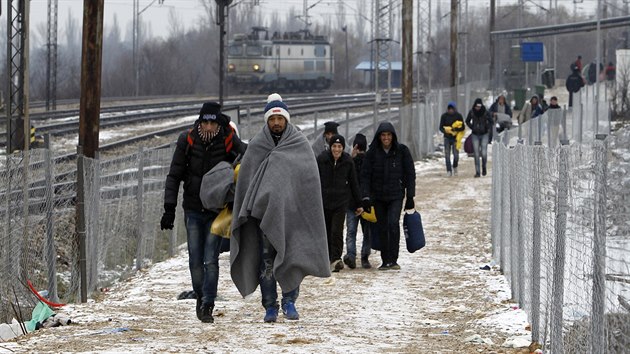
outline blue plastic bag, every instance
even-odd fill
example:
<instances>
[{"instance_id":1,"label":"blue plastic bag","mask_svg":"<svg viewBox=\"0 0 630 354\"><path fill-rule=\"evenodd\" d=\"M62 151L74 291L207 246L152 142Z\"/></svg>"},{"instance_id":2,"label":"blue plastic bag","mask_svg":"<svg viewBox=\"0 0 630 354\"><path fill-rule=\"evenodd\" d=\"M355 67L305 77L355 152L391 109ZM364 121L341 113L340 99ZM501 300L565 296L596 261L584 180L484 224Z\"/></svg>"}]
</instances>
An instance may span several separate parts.
<instances>
[{"instance_id":1,"label":"blue plastic bag","mask_svg":"<svg viewBox=\"0 0 630 354\"><path fill-rule=\"evenodd\" d=\"M407 213L406 211L403 220L403 227L405 236L406 244L408 252L413 253L418 250L425 246L425 238L420 214L414 210L413 213Z\"/></svg>"}]
</instances>

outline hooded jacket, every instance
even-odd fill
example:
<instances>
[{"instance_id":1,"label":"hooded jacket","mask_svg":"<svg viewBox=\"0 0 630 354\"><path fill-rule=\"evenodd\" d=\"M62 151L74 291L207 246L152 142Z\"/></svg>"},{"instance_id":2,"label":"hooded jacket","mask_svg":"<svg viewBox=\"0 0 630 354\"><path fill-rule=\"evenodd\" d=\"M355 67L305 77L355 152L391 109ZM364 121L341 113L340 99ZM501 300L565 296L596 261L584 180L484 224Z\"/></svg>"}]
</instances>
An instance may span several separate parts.
<instances>
[{"instance_id":1,"label":"hooded jacket","mask_svg":"<svg viewBox=\"0 0 630 354\"><path fill-rule=\"evenodd\" d=\"M526 122L531 119L543 114L544 113L542 107L539 103L535 105L532 104L533 99L538 97L536 96L532 96L519 113L517 118L520 125Z\"/></svg>"},{"instance_id":2,"label":"hooded jacket","mask_svg":"<svg viewBox=\"0 0 630 354\"><path fill-rule=\"evenodd\" d=\"M483 135L489 133L492 139L492 130L493 123L491 115L483 104L481 99L477 98L474 102L473 107L469 112L466 119L466 123L471 130L473 134L479 135ZM474 108L477 104L481 104L481 109L476 112Z\"/></svg>"},{"instance_id":3,"label":"hooded jacket","mask_svg":"<svg viewBox=\"0 0 630 354\"><path fill-rule=\"evenodd\" d=\"M495 101L490 107L489 111L492 113L504 113L511 117L512 117L512 112L510 107L508 103L506 98L504 108L504 112L499 112L499 100L502 96L505 99L505 95L499 95Z\"/></svg>"},{"instance_id":4,"label":"hooded jacket","mask_svg":"<svg viewBox=\"0 0 630 354\"><path fill-rule=\"evenodd\" d=\"M317 161L320 177L324 209L333 210L350 207L351 209L355 209L359 205L361 200L357 176L353 160L348 153L343 152L339 159L335 161L330 151L324 151L318 156Z\"/></svg>"},{"instance_id":5,"label":"hooded jacket","mask_svg":"<svg viewBox=\"0 0 630 354\"><path fill-rule=\"evenodd\" d=\"M454 139L458 132L462 132L465 131L464 122L463 116L458 112L456 111L452 114L448 112L443 113L440 119L439 129L444 135L444 137ZM444 128L446 127L452 127L452 132L456 134L447 134ZM461 121L461 127L453 127L453 124L457 121Z\"/></svg>"},{"instance_id":6,"label":"hooded jacket","mask_svg":"<svg viewBox=\"0 0 630 354\"><path fill-rule=\"evenodd\" d=\"M374 200L389 201L403 199L404 197L411 198L415 197L415 170L413 160L408 148L404 145L398 142L396 133L393 125L389 122L382 122L379 126L371 143L364 159L360 179L360 184L363 198L370 198ZM380 135L384 132L391 132L393 136L391 149L387 153L383 148L380 139Z\"/></svg>"},{"instance_id":7,"label":"hooded jacket","mask_svg":"<svg viewBox=\"0 0 630 354\"><path fill-rule=\"evenodd\" d=\"M199 196L201 184L204 175L220 162L225 161L232 163L238 155L244 153L246 147L234 133L232 140L233 146L230 153L226 153L225 140L227 127L222 125L218 134L208 142L203 142L198 133L200 120L196 120L190 132L183 132L178 139L168 175L166 179L164 200L165 204L177 205L180 183L184 181L183 206L184 210L192 210L200 212L208 212L204 208ZM194 144L189 145L188 139L189 133Z\"/></svg>"}]
</instances>

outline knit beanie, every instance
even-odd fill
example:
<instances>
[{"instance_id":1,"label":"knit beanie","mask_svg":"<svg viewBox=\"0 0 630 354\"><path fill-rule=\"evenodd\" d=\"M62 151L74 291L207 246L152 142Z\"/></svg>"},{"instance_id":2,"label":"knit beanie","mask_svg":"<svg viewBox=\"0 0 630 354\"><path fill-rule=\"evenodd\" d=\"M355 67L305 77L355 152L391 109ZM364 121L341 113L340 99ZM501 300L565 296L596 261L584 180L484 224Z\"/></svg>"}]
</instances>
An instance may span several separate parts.
<instances>
[{"instance_id":1,"label":"knit beanie","mask_svg":"<svg viewBox=\"0 0 630 354\"><path fill-rule=\"evenodd\" d=\"M331 137L328 144L331 148L334 143L340 143L342 146L344 150L346 145L345 142L345 138L342 136L338 134L336 134Z\"/></svg>"},{"instance_id":2,"label":"knit beanie","mask_svg":"<svg viewBox=\"0 0 630 354\"><path fill-rule=\"evenodd\" d=\"M452 108L456 110L456 102L452 101L450 101L449 103L448 101L447 108L447 109L450 108Z\"/></svg>"},{"instance_id":3,"label":"knit beanie","mask_svg":"<svg viewBox=\"0 0 630 354\"><path fill-rule=\"evenodd\" d=\"M334 134L338 134L338 129L336 128L340 125L336 122L333 121L329 121L324 123L324 134L330 132Z\"/></svg>"},{"instance_id":4,"label":"knit beanie","mask_svg":"<svg viewBox=\"0 0 630 354\"><path fill-rule=\"evenodd\" d=\"M287 105L282 102L282 98L278 93L274 93L269 95L267 99L267 104L266 104L264 116L265 122L273 115L280 115L284 117L287 121L287 123L290 122L290 116Z\"/></svg>"},{"instance_id":5,"label":"knit beanie","mask_svg":"<svg viewBox=\"0 0 630 354\"><path fill-rule=\"evenodd\" d=\"M354 138L353 145L357 145L359 150L362 151L366 151L367 149L367 140L366 136L360 133L357 133Z\"/></svg>"},{"instance_id":6,"label":"knit beanie","mask_svg":"<svg viewBox=\"0 0 630 354\"><path fill-rule=\"evenodd\" d=\"M213 121L218 123L219 125L226 126L230 123L230 117L226 115L221 112L221 105L216 102L207 102L202 105L200 111L198 119L202 121Z\"/></svg>"}]
</instances>

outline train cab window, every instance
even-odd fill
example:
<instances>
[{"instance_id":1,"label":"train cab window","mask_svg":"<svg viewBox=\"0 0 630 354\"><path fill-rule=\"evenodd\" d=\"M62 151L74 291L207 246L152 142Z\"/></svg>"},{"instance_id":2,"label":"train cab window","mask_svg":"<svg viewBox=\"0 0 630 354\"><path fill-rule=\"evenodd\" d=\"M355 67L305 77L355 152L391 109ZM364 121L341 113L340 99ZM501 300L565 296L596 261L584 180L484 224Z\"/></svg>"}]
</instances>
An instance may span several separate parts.
<instances>
[{"instance_id":1,"label":"train cab window","mask_svg":"<svg viewBox=\"0 0 630 354\"><path fill-rule=\"evenodd\" d=\"M289 48L287 48L287 55L291 56L290 55L291 53L291 49Z\"/></svg>"},{"instance_id":2,"label":"train cab window","mask_svg":"<svg viewBox=\"0 0 630 354\"><path fill-rule=\"evenodd\" d=\"M246 53L247 51L247 56L261 56L262 54L262 46L251 45L247 46L247 47Z\"/></svg>"},{"instance_id":3,"label":"train cab window","mask_svg":"<svg viewBox=\"0 0 630 354\"><path fill-rule=\"evenodd\" d=\"M318 45L314 47L314 55L317 57L325 57L326 55L326 50L325 46L319 45Z\"/></svg>"},{"instance_id":4,"label":"train cab window","mask_svg":"<svg viewBox=\"0 0 630 354\"><path fill-rule=\"evenodd\" d=\"M304 56L304 50L302 47L301 51L301 55Z\"/></svg>"},{"instance_id":5,"label":"train cab window","mask_svg":"<svg viewBox=\"0 0 630 354\"><path fill-rule=\"evenodd\" d=\"M266 56L272 56L272 48L270 47L264 47L263 50L263 55Z\"/></svg>"},{"instance_id":6,"label":"train cab window","mask_svg":"<svg viewBox=\"0 0 630 354\"><path fill-rule=\"evenodd\" d=\"M241 45L231 45L228 50L229 54L230 55L234 56L238 56L243 55L243 46Z\"/></svg>"}]
</instances>

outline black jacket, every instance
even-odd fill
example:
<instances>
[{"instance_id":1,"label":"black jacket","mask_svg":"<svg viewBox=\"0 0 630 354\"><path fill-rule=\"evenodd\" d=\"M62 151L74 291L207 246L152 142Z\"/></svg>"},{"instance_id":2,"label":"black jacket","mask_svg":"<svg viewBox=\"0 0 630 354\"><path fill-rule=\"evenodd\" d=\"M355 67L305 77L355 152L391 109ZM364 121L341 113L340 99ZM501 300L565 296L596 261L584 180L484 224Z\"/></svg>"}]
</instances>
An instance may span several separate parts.
<instances>
[{"instance_id":1,"label":"black jacket","mask_svg":"<svg viewBox=\"0 0 630 354\"><path fill-rule=\"evenodd\" d=\"M199 137L197 128L199 123L197 120L190 132L185 132L179 135L169 171L166 179L165 188L164 204L177 205L180 182L184 182L183 209L205 212L199 196L201 182L204 174L210 170L221 161L233 162L238 155L245 152L246 145L234 134L232 138L232 148L230 153L226 153L226 138L230 128L221 126L221 132L208 143L203 143ZM188 137L189 133L194 144L189 145Z\"/></svg>"},{"instance_id":2,"label":"black jacket","mask_svg":"<svg viewBox=\"0 0 630 354\"><path fill-rule=\"evenodd\" d=\"M463 116L457 111L452 114L446 112L441 115L440 121L439 130L443 133L445 137L452 138L456 137L454 135L448 134L444 131L444 127L448 127L453 125L457 121L461 121L462 125L461 128L456 128L451 130L454 132L464 131L465 129L464 121Z\"/></svg>"},{"instance_id":3,"label":"black jacket","mask_svg":"<svg viewBox=\"0 0 630 354\"><path fill-rule=\"evenodd\" d=\"M570 93L575 93L579 91L584 85L584 81L582 77L579 72L580 71L573 71L573 72L566 80L565 85L567 89Z\"/></svg>"},{"instance_id":4,"label":"black jacket","mask_svg":"<svg viewBox=\"0 0 630 354\"><path fill-rule=\"evenodd\" d=\"M321 184L324 209L335 210L341 208L349 208L354 209L358 207L361 201L357 176L353 160L348 153L343 152L339 160L335 162L330 151L323 151L317 158Z\"/></svg>"},{"instance_id":5,"label":"black jacket","mask_svg":"<svg viewBox=\"0 0 630 354\"><path fill-rule=\"evenodd\" d=\"M357 178L358 180L360 175L361 175L361 169L363 165L363 161L365 157L365 152L359 152L353 159L353 161L355 168ZM359 180L359 184L360 184L360 180Z\"/></svg>"},{"instance_id":6,"label":"black jacket","mask_svg":"<svg viewBox=\"0 0 630 354\"><path fill-rule=\"evenodd\" d=\"M492 130L493 122L491 114L488 112L483 104L478 114L475 113L474 106L479 103L482 103L480 99L477 99L473 105L473 108L469 112L466 119L466 123L471 130L473 134L482 135L488 133L490 134L490 140L492 137Z\"/></svg>"},{"instance_id":7,"label":"black jacket","mask_svg":"<svg viewBox=\"0 0 630 354\"><path fill-rule=\"evenodd\" d=\"M415 170L414 163L409 150L406 146L398 142L394 127L390 122L383 122L379 126L367 152L363 161L360 178L360 184L363 198L370 198L374 200L389 201L403 199L404 197L411 198L415 197ZM392 148L386 153L382 146L379 135L383 132L391 132L393 136Z\"/></svg>"}]
</instances>

